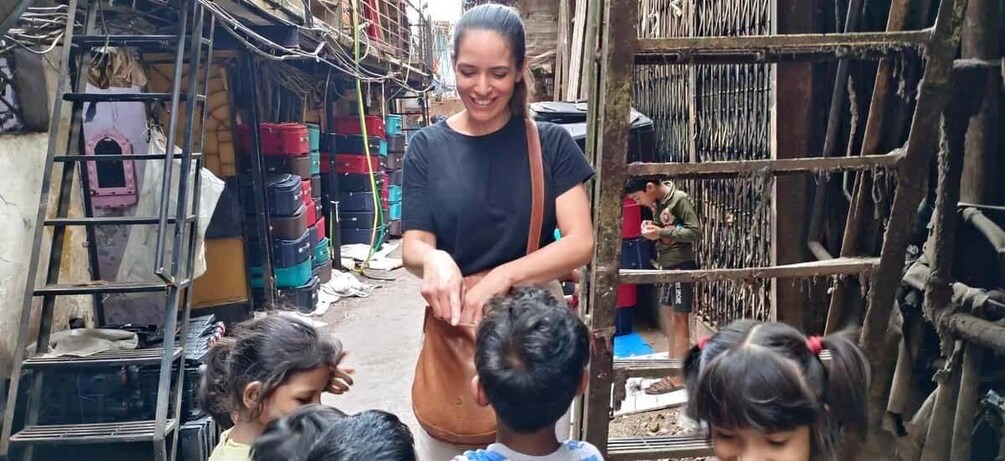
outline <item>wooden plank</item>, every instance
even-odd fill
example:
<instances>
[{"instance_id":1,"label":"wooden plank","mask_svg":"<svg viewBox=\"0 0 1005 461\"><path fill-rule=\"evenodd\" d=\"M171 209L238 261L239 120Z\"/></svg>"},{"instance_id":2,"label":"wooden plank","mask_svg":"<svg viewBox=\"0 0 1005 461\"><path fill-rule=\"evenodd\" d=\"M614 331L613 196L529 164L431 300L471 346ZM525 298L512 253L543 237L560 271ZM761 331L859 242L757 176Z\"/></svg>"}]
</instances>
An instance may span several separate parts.
<instances>
[{"instance_id":1,"label":"wooden plank","mask_svg":"<svg viewBox=\"0 0 1005 461\"><path fill-rule=\"evenodd\" d=\"M674 178L716 178L750 174L769 174L776 175L819 173L829 173L845 171L866 170L877 168L895 168L903 157L901 151L883 155L860 157L824 157L706 162L700 163L633 163L628 165L627 171L630 176L668 176Z\"/></svg>"},{"instance_id":2,"label":"wooden plank","mask_svg":"<svg viewBox=\"0 0 1005 461\"><path fill-rule=\"evenodd\" d=\"M570 46L570 57L567 75L565 100L574 100L578 99L579 92L582 61L583 57L586 23L588 19L587 12L588 0L576 0L576 9L573 18L573 28L571 45Z\"/></svg>"},{"instance_id":3,"label":"wooden plank","mask_svg":"<svg viewBox=\"0 0 1005 461\"><path fill-rule=\"evenodd\" d=\"M913 49L926 45L931 34L931 29L915 31L827 34L800 34L745 36L666 38L654 39L639 39L636 64L661 64L751 62L772 62L799 59L873 58L898 54L907 49Z\"/></svg>"},{"instance_id":4,"label":"wooden plank","mask_svg":"<svg viewBox=\"0 0 1005 461\"><path fill-rule=\"evenodd\" d=\"M861 155L873 155L882 150L884 139L889 139L892 130L901 131L887 126L886 120L892 96L896 90L893 74L896 63L892 58L880 59L861 149ZM873 215L872 180L870 175L862 174L857 177L853 190L853 196L845 226L839 256L847 257L858 254L860 235L864 233L863 224ZM861 303L853 294L861 288L853 280L837 284L830 300L825 328L825 333L829 333L843 327L851 316L851 303ZM819 254L826 252L820 242L825 210L828 178L823 178L816 185L810 233L810 246L820 248ZM887 27L887 31L899 31L905 28L909 14L911 0L893 0L890 5Z\"/></svg>"},{"instance_id":5,"label":"wooden plank","mask_svg":"<svg viewBox=\"0 0 1005 461\"><path fill-rule=\"evenodd\" d=\"M558 19L559 23L557 45L558 52L556 60L554 82L554 100L559 101L564 97L567 83L568 70L570 55L570 33L569 0L560 0Z\"/></svg>"},{"instance_id":6,"label":"wooden plank","mask_svg":"<svg viewBox=\"0 0 1005 461\"><path fill-rule=\"evenodd\" d=\"M595 253L589 276L590 326L594 336L591 356L590 381L584 418L585 438L605 453L608 440L613 360L614 315L620 260L622 203L632 95L632 58L635 48L638 0L597 0L595 4L603 7L604 27L596 27L603 43L600 66L591 66L589 87L593 92L589 108L588 145L591 156L600 153L594 190ZM596 49L596 44L590 44L590 49Z\"/></svg>"},{"instance_id":7,"label":"wooden plank","mask_svg":"<svg viewBox=\"0 0 1005 461\"><path fill-rule=\"evenodd\" d=\"M875 268L879 258L840 258L830 260L766 267L718 269L682 270L620 270L622 284L648 284L681 282L685 283L756 279L807 278L811 277L849 275L869 275Z\"/></svg>"},{"instance_id":8,"label":"wooden plank","mask_svg":"<svg viewBox=\"0 0 1005 461\"><path fill-rule=\"evenodd\" d=\"M949 96L952 66L960 40L963 17L968 0L942 0L926 56L926 67L919 89L915 112L906 147L904 167L899 170L897 190L894 199L881 254L881 259L869 292L861 340L871 367L871 382L869 388L869 435L866 449L861 451L860 459L879 459L892 453L893 441L883 428L883 421L894 370L896 355L886 353L887 330L901 276L917 208L926 191L924 187L930 163L938 142L940 116Z\"/></svg>"}]
</instances>

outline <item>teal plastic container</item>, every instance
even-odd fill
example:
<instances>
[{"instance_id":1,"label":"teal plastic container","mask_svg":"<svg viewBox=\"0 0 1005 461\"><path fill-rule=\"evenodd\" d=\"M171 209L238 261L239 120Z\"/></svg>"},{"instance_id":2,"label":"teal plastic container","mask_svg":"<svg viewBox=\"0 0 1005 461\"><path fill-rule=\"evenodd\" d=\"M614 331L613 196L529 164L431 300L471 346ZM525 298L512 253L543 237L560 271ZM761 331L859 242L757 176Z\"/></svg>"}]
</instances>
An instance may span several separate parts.
<instances>
[{"instance_id":1,"label":"teal plastic container","mask_svg":"<svg viewBox=\"0 0 1005 461\"><path fill-rule=\"evenodd\" d=\"M304 262L285 268L274 268L276 280L276 286L279 288L293 288L305 285L309 282L312 276L312 258L307 258ZM259 266L252 266L250 270L252 288L260 288L264 286L263 275L263 269Z\"/></svg>"},{"instance_id":2,"label":"teal plastic container","mask_svg":"<svg viewBox=\"0 0 1005 461\"><path fill-rule=\"evenodd\" d=\"M382 157L386 157L388 154L388 144L386 140L381 138L379 146L379 153L378 155Z\"/></svg>"},{"instance_id":3,"label":"teal plastic container","mask_svg":"<svg viewBox=\"0 0 1005 461\"><path fill-rule=\"evenodd\" d=\"M308 132L308 135L310 152L314 153L320 151L320 127L316 124L306 124Z\"/></svg>"},{"instance_id":4,"label":"teal plastic container","mask_svg":"<svg viewBox=\"0 0 1005 461\"><path fill-rule=\"evenodd\" d=\"M393 203L400 202L402 198L401 186L395 185L390 185L388 189L388 202Z\"/></svg>"},{"instance_id":5,"label":"teal plastic container","mask_svg":"<svg viewBox=\"0 0 1005 461\"><path fill-rule=\"evenodd\" d=\"M314 265L319 265L329 261L331 257L328 238L324 238L315 245L313 257Z\"/></svg>"},{"instance_id":6,"label":"teal plastic container","mask_svg":"<svg viewBox=\"0 0 1005 461\"><path fill-rule=\"evenodd\" d=\"M389 209L389 220L401 220L401 202L391 202Z\"/></svg>"},{"instance_id":7,"label":"teal plastic container","mask_svg":"<svg viewBox=\"0 0 1005 461\"><path fill-rule=\"evenodd\" d=\"M311 171L312 175L320 175L320 167L321 163L320 154L318 151L313 151L309 154L310 156L310 163Z\"/></svg>"},{"instance_id":8,"label":"teal plastic container","mask_svg":"<svg viewBox=\"0 0 1005 461\"><path fill-rule=\"evenodd\" d=\"M403 119L401 115L387 115L385 118L385 134L389 136L392 135L397 135L401 134L403 126Z\"/></svg>"}]
</instances>

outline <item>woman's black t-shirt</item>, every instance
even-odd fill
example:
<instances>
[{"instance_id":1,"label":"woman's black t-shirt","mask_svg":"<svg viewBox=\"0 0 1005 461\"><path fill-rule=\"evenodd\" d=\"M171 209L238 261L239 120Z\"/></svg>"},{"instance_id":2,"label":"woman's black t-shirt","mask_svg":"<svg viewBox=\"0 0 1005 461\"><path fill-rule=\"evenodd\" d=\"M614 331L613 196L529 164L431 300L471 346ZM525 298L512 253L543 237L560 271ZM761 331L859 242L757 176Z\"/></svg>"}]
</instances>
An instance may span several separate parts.
<instances>
[{"instance_id":1,"label":"woman's black t-shirt","mask_svg":"<svg viewBox=\"0 0 1005 461\"><path fill-rule=\"evenodd\" d=\"M481 272L522 257L526 252L532 198L525 121L514 116L501 130L484 136L468 136L453 130L443 121L418 131L411 141L404 159L402 198L402 229L427 231L435 234L437 247L451 255L465 276ZM555 199L572 188L591 179L594 172L580 149L566 130L552 123L538 122L542 149L546 193L541 240L542 247L553 241L556 225Z\"/></svg>"}]
</instances>

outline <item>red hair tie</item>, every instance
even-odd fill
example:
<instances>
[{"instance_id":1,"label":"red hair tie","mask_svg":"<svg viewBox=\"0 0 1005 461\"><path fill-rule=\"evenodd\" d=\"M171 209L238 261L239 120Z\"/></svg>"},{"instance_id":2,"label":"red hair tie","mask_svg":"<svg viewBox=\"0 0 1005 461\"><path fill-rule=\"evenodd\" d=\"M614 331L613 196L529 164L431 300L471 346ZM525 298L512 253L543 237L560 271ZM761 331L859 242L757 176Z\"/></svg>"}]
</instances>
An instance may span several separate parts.
<instances>
[{"instance_id":1,"label":"red hair tie","mask_svg":"<svg viewBox=\"0 0 1005 461\"><path fill-rule=\"evenodd\" d=\"M815 355L819 355L823 348L823 339L819 336L811 336L806 339L806 345L809 350Z\"/></svg>"},{"instance_id":2,"label":"red hair tie","mask_svg":"<svg viewBox=\"0 0 1005 461\"><path fill-rule=\"evenodd\" d=\"M700 338L697 342L697 346L699 350L702 350L708 342L709 338L708 336Z\"/></svg>"}]
</instances>

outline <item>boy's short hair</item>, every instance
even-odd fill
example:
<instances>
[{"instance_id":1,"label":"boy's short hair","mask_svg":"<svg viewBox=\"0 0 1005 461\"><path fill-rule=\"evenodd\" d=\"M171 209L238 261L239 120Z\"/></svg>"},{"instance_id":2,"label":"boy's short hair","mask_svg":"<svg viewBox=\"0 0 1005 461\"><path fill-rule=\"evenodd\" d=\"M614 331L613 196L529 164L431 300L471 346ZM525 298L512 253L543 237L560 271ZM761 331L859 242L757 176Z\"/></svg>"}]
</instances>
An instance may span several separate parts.
<instances>
[{"instance_id":1,"label":"boy's short hair","mask_svg":"<svg viewBox=\"0 0 1005 461\"><path fill-rule=\"evenodd\" d=\"M651 177L633 177L626 180L624 191L624 195L628 195L637 192L645 191L648 183L659 185L664 179L660 177L653 176Z\"/></svg>"},{"instance_id":2,"label":"boy's short hair","mask_svg":"<svg viewBox=\"0 0 1005 461\"><path fill-rule=\"evenodd\" d=\"M252 452L252 461L353 461L357 460L380 461L415 461L414 439L408 428L395 415L382 411L372 410L348 416L333 408L319 405L310 405L301 408L287 416L269 424L264 433L255 440Z\"/></svg>"},{"instance_id":3,"label":"boy's short hair","mask_svg":"<svg viewBox=\"0 0 1005 461\"><path fill-rule=\"evenodd\" d=\"M590 357L590 342L588 329L571 310L561 305L549 292L538 287L519 287L509 296L493 298L488 307L488 312L478 328L475 361L480 382L499 419L509 428L519 433L531 433L553 425L567 412L577 392Z\"/></svg>"}]
</instances>

